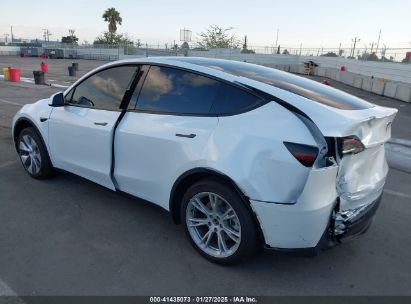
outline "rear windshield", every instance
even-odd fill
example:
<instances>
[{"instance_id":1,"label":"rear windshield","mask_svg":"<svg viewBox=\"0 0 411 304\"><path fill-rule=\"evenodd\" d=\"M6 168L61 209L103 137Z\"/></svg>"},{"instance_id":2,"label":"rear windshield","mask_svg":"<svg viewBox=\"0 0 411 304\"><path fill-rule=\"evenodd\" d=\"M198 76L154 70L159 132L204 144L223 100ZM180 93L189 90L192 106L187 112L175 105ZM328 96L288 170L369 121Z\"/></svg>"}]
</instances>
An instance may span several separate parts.
<instances>
[{"instance_id":1,"label":"rear windshield","mask_svg":"<svg viewBox=\"0 0 411 304\"><path fill-rule=\"evenodd\" d=\"M177 60L199 65L228 73L236 76L240 76L255 80L299 95L307 98L311 100L325 105L344 110L361 110L373 107L374 105L361 99L341 91L311 80L284 72L275 69L253 64L241 62L203 58L189 58L185 57Z\"/></svg>"}]
</instances>

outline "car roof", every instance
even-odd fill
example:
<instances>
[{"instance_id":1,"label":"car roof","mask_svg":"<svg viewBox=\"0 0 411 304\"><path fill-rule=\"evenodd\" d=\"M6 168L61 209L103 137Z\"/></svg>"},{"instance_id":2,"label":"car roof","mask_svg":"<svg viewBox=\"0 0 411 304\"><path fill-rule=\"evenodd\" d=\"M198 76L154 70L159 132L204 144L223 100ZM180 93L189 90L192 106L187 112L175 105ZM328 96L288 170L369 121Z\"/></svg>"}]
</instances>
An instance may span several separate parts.
<instances>
[{"instance_id":1,"label":"car roof","mask_svg":"<svg viewBox=\"0 0 411 304\"><path fill-rule=\"evenodd\" d=\"M285 91L301 96L320 104L343 110L361 110L373 107L374 105L364 100L336 89L306 78L272 68L246 62L203 57L192 57L171 56L167 57L152 57L129 59L118 61L113 64L126 63L135 63L158 64L189 69L232 82L235 82L255 88L259 87L263 92L270 94L273 87Z\"/></svg>"},{"instance_id":2,"label":"car roof","mask_svg":"<svg viewBox=\"0 0 411 304\"><path fill-rule=\"evenodd\" d=\"M108 63L97 68L91 71L82 77L65 91L65 95L76 85L91 75L101 70L120 65L135 64L155 64L186 69L201 73L213 77L261 91L276 97L283 92L292 93L291 97L296 95L312 101L316 104L320 104L332 108L342 110L361 110L370 108L376 106L364 100L331 87L306 78L272 68L250 63L237 61L211 58L170 56L167 57L145 57L124 59Z\"/></svg>"}]
</instances>

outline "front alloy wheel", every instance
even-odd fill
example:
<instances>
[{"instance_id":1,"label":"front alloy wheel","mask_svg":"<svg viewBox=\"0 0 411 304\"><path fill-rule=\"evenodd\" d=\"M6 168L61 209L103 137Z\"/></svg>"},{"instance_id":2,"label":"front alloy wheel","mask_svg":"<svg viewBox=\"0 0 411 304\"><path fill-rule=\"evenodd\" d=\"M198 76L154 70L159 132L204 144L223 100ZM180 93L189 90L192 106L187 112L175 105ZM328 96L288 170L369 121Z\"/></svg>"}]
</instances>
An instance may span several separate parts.
<instances>
[{"instance_id":1,"label":"front alloy wheel","mask_svg":"<svg viewBox=\"0 0 411 304\"><path fill-rule=\"evenodd\" d=\"M19 156L24 168L29 175L34 178L39 179L45 179L53 176L54 172L45 146L43 142L35 129L31 127L27 127L21 131L16 142L17 144L17 149Z\"/></svg>"},{"instance_id":2,"label":"front alloy wheel","mask_svg":"<svg viewBox=\"0 0 411 304\"><path fill-rule=\"evenodd\" d=\"M20 138L19 147L19 155L21 159L23 165L26 170L31 175L36 175L40 172L41 166L41 157L39 148L34 139L30 135L26 134Z\"/></svg>"}]
</instances>

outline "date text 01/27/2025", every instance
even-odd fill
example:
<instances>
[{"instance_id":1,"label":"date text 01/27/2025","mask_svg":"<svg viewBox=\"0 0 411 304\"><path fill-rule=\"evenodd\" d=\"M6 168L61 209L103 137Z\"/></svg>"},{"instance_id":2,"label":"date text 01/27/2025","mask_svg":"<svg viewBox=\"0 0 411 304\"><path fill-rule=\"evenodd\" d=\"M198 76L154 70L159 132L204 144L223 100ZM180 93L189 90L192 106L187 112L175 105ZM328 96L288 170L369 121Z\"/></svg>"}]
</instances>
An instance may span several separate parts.
<instances>
[{"instance_id":1,"label":"date text 01/27/2025","mask_svg":"<svg viewBox=\"0 0 411 304\"><path fill-rule=\"evenodd\" d=\"M228 297L222 296L218 297L214 296L198 296L194 297L186 296L174 296L170 297L164 296L166 297L150 297L150 303L258 303L257 297L238 296Z\"/></svg>"}]
</instances>

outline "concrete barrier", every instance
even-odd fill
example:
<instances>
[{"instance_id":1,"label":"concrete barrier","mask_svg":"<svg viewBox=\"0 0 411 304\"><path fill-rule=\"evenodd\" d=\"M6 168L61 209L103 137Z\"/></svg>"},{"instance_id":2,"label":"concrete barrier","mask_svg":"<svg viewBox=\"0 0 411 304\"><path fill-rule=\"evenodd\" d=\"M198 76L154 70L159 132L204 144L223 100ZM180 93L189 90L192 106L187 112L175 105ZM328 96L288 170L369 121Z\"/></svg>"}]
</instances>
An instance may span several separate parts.
<instances>
[{"instance_id":1,"label":"concrete barrier","mask_svg":"<svg viewBox=\"0 0 411 304\"><path fill-rule=\"evenodd\" d=\"M322 77L326 77L326 74L327 68L320 67L316 67L315 70L315 75Z\"/></svg>"},{"instance_id":2,"label":"concrete barrier","mask_svg":"<svg viewBox=\"0 0 411 304\"><path fill-rule=\"evenodd\" d=\"M326 69L325 77L329 78L333 80L336 80L338 71L337 69L329 68Z\"/></svg>"},{"instance_id":3,"label":"concrete barrier","mask_svg":"<svg viewBox=\"0 0 411 304\"><path fill-rule=\"evenodd\" d=\"M364 77L363 80L361 89L365 90L366 91L371 92L372 90L373 79L366 77Z\"/></svg>"},{"instance_id":4,"label":"concrete barrier","mask_svg":"<svg viewBox=\"0 0 411 304\"><path fill-rule=\"evenodd\" d=\"M306 70L304 66L305 65L299 65L298 68L298 73L301 74L306 74Z\"/></svg>"},{"instance_id":5,"label":"concrete barrier","mask_svg":"<svg viewBox=\"0 0 411 304\"><path fill-rule=\"evenodd\" d=\"M340 72L340 81L347 85L354 86L355 74L350 72L344 71L345 72Z\"/></svg>"},{"instance_id":6,"label":"concrete barrier","mask_svg":"<svg viewBox=\"0 0 411 304\"><path fill-rule=\"evenodd\" d=\"M395 98L396 93L398 85L398 83L397 82L393 82L389 81L387 82L386 82L384 91L383 95L390 98Z\"/></svg>"},{"instance_id":7,"label":"concrete barrier","mask_svg":"<svg viewBox=\"0 0 411 304\"><path fill-rule=\"evenodd\" d=\"M385 87L386 82L384 81L386 80L374 79L373 80L372 87L371 92L372 92L379 95L383 95Z\"/></svg>"},{"instance_id":8,"label":"concrete barrier","mask_svg":"<svg viewBox=\"0 0 411 304\"><path fill-rule=\"evenodd\" d=\"M354 81L354 82L353 86L360 89L362 88L363 81L363 77L359 76L355 76Z\"/></svg>"},{"instance_id":9,"label":"concrete barrier","mask_svg":"<svg viewBox=\"0 0 411 304\"><path fill-rule=\"evenodd\" d=\"M339 71L337 71L335 77L334 81L335 80L339 82L343 82L341 80L341 76L343 72Z\"/></svg>"},{"instance_id":10,"label":"concrete barrier","mask_svg":"<svg viewBox=\"0 0 411 304\"><path fill-rule=\"evenodd\" d=\"M291 66L290 64L290 72L293 73L297 74L299 71L299 65L292 64Z\"/></svg>"},{"instance_id":11,"label":"concrete barrier","mask_svg":"<svg viewBox=\"0 0 411 304\"><path fill-rule=\"evenodd\" d=\"M411 102L411 86L407 84L400 84L402 83L398 84L397 90L395 96L396 99L407 102Z\"/></svg>"}]
</instances>

